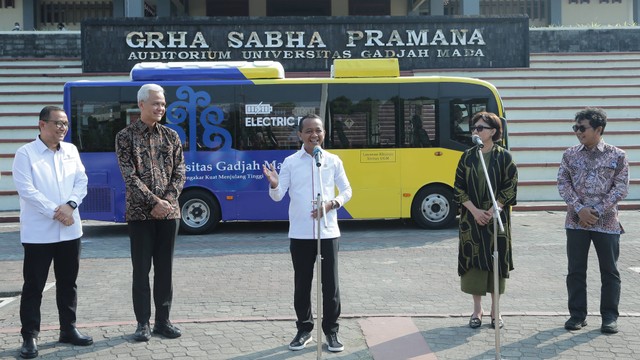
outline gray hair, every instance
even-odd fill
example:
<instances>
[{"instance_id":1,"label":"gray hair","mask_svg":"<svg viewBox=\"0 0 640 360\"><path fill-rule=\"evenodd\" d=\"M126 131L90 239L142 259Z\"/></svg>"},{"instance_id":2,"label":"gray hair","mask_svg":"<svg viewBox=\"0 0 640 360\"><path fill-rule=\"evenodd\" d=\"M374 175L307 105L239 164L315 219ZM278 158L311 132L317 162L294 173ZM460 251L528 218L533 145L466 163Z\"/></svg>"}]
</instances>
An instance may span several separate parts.
<instances>
[{"instance_id":1,"label":"gray hair","mask_svg":"<svg viewBox=\"0 0 640 360\"><path fill-rule=\"evenodd\" d=\"M150 95L150 91L161 92L159 93L165 94L164 89L160 86L156 84L144 84L139 90L137 94L137 99L138 103L142 101L146 101L149 97Z\"/></svg>"}]
</instances>

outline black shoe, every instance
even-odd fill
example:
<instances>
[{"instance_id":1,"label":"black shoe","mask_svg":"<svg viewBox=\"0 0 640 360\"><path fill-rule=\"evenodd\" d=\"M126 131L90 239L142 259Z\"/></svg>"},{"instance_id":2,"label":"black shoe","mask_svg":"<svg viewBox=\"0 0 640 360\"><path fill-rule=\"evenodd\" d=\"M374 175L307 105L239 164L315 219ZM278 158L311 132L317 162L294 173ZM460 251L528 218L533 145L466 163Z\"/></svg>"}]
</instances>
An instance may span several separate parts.
<instances>
[{"instance_id":1,"label":"black shoe","mask_svg":"<svg viewBox=\"0 0 640 360\"><path fill-rule=\"evenodd\" d=\"M36 358L38 355L37 342L35 337L24 337L24 340L22 346L20 350L20 357L25 359L29 359Z\"/></svg>"},{"instance_id":2,"label":"black shoe","mask_svg":"<svg viewBox=\"0 0 640 360\"><path fill-rule=\"evenodd\" d=\"M158 334L170 339L179 338L182 334L180 329L174 326L168 321L160 323L154 323L153 333Z\"/></svg>"},{"instance_id":3,"label":"black shoe","mask_svg":"<svg viewBox=\"0 0 640 360\"><path fill-rule=\"evenodd\" d=\"M473 329L478 328L482 325L482 319L477 317L471 317L469 321L469 327Z\"/></svg>"},{"instance_id":4,"label":"black shoe","mask_svg":"<svg viewBox=\"0 0 640 360\"><path fill-rule=\"evenodd\" d=\"M328 350L332 352L340 352L344 350L344 348L343 344L339 340L337 332L333 332L335 333L326 334L326 338L328 347Z\"/></svg>"},{"instance_id":5,"label":"black shoe","mask_svg":"<svg viewBox=\"0 0 640 360\"><path fill-rule=\"evenodd\" d=\"M566 321L564 327L567 330L579 330L588 325L586 319L581 319L583 320L573 317L572 317Z\"/></svg>"},{"instance_id":6,"label":"black shoe","mask_svg":"<svg viewBox=\"0 0 640 360\"><path fill-rule=\"evenodd\" d=\"M139 341L149 341L151 338L149 323L138 323L137 328L134 334L133 335L134 340Z\"/></svg>"},{"instance_id":7,"label":"black shoe","mask_svg":"<svg viewBox=\"0 0 640 360\"><path fill-rule=\"evenodd\" d=\"M61 330L60 333L59 342L64 343L70 343L74 345L81 346L87 346L93 344L93 340L91 336L84 335L77 330L74 326L71 330Z\"/></svg>"},{"instance_id":8,"label":"black shoe","mask_svg":"<svg viewBox=\"0 0 640 360\"><path fill-rule=\"evenodd\" d=\"M611 320L607 321L603 321L601 328L601 332L603 333L612 334L618 333L618 329L617 322L616 320Z\"/></svg>"},{"instance_id":9,"label":"black shoe","mask_svg":"<svg viewBox=\"0 0 640 360\"><path fill-rule=\"evenodd\" d=\"M305 331L299 330L296 335L289 345L289 349L295 351L304 349L305 347L312 339L311 333L307 331Z\"/></svg>"}]
</instances>

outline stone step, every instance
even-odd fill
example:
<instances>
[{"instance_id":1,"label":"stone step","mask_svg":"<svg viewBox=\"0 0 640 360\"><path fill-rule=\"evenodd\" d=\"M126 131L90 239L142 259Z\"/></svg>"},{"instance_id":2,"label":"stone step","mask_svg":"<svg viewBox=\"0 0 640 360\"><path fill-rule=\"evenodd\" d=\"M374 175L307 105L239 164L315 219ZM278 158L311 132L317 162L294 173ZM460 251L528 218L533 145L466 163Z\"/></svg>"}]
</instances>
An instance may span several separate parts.
<instances>
[{"instance_id":1,"label":"stone step","mask_svg":"<svg viewBox=\"0 0 640 360\"><path fill-rule=\"evenodd\" d=\"M550 147L563 146L568 147L578 143L576 136L570 129L562 133L540 132L535 133L527 132L514 133L510 129L509 138L510 147ZM606 141L617 146L628 146L637 145L640 134L640 127L639 130L631 131L632 130L622 131L609 131L605 130L604 137Z\"/></svg>"},{"instance_id":2,"label":"stone step","mask_svg":"<svg viewBox=\"0 0 640 360\"><path fill-rule=\"evenodd\" d=\"M95 80L106 81L110 81L114 80L119 81L129 81L129 74L124 74L120 73L114 74L87 73L55 74L51 74L44 72L40 72L42 73L33 74L0 75L0 85L8 83L32 83L36 82L43 83L55 83L63 85L67 82L74 81Z\"/></svg>"},{"instance_id":3,"label":"stone step","mask_svg":"<svg viewBox=\"0 0 640 360\"><path fill-rule=\"evenodd\" d=\"M562 201L558 192L556 180L540 181L541 182L524 180L518 182L518 199L524 201ZM637 201L640 197L640 183L633 180L629 187L629 192L627 197L628 201Z\"/></svg>"},{"instance_id":4,"label":"stone step","mask_svg":"<svg viewBox=\"0 0 640 360\"><path fill-rule=\"evenodd\" d=\"M7 127L2 127L2 131L0 131L0 141L7 141L15 139L23 139L28 138L33 139L39 133L37 125L37 120L33 120L34 126ZM1 154L4 151L0 151Z\"/></svg>"},{"instance_id":5,"label":"stone step","mask_svg":"<svg viewBox=\"0 0 640 360\"><path fill-rule=\"evenodd\" d=\"M502 89L508 87L529 86L533 89L538 86L559 86L560 83L566 86L581 86L598 88L600 85L608 87L618 85L637 85L639 82L639 77L636 75L632 75L621 72L620 74L614 73L609 76L592 76L588 73L585 73L580 76L561 76L561 74L546 76L540 76L534 79L528 76L513 76L505 77L477 76L474 74L467 74L466 76L476 78L490 82L502 93ZM465 76L464 74L456 74L456 76Z\"/></svg>"},{"instance_id":6,"label":"stone step","mask_svg":"<svg viewBox=\"0 0 640 360\"><path fill-rule=\"evenodd\" d=\"M511 147L510 150L516 163L537 163L556 162L561 160L563 152L570 146L544 147L536 146L538 147ZM626 152L629 161L632 161L636 159L640 159L640 145L635 144L631 146L620 146L620 148ZM633 178L638 178L640 177L637 172L633 173L629 174ZM578 144L575 142L571 144Z\"/></svg>"},{"instance_id":7,"label":"stone step","mask_svg":"<svg viewBox=\"0 0 640 360\"><path fill-rule=\"evenodd\" d=\"M37 112L38 114L44 105L49 105L63 107L63 98L59 97L56 101L49 101L48 104L43 104L42 102L34 101L25 101L14 103L0 102L0 111L6 114L17 113L32 113Z\"/></svg>"},{"instance_id":8,"label":"stone step","mask_svg":"<svg viewBox=\"0 0 640 360\"><path fill-rule=\"evenodd\" d=\"M44 66L34 66L12 65L0 67L0 76L34 75L39 75L46 71L46 74L50 75L65 74L82 74L82 68L77 66L58 66L54 65Z\"/></svg>"},{"instance_id":9,"label":"stone step","mask_svg":"<svg viewBox=\"0 0 640 360\"><path fill-rule=\"evenodd\" d=\"M37 92L27 91L13 92L9 93L0 91L0 98L3 101L0 101L0 108L7 104L18 104L24 102L30 103L39 102L40 104L44 104L52 102L60 102L63 97L63 91L41 91Z\"/></svg>"},{"instance_id":10,"label":"stone step","mask_svg":"<svg viewBox=\"0 0 640 360\"><path fill-rule=\"evenodd\" d=\"M514 159L517 163L519 178L526 179L531 181L550 180L556 179L557 177L561 159L557 159L557 162L549 163L528 163L518 162L514 155ZM640 169L640 162L636 161L631 161L629 165L629 169L631 173L637 173Z\"/></svg>"},{"instance_id":11,"label":"stone step","mask_svg":"<svg viewBox=\"0 0 640 360\"><path fill-rule=\"evenodd\" d=\"M631 104L640 104L640 94L624 95L614 95L610 96L602 94L600 95L585 95L543 96L535 95L537 96L519 97L503 96L504 107L507 109L534 107L539 107L542 102L545 108L561 108L569 105L579 107L596 106L604 108L611 107L625 107Z\"/></svg>"},{"instance_id":12,"label":"stone step","mask_svg":"<svg viewBox=\"0 0 640 360\"><path fill-rule=\"evenodd\" d=\"M537 133L541 132L546 133L564 133L569 132L573 134L572 127L574 124L574 116L562 119L534 119L512 118L510 112L507 121L508 129L510 136L518 136L519 133ZM636 130L640 129L640 118L636 119L622 119L608 118L605 135L610 131L621 131ZM513 116L517 116L521 114L514 113Z\"/></svg>"},{"instance_id":13,"label":"stone step","mask_svg":"<svg viewBox=\"0 0 640 360\"><path fill-rule=\"evenodd\" d=\"M520 119L562 119L573 120L577 112L583 109L587 106L596 107L603 107L608 117L622 119L637 119L640 112L640 102L629 103L624 106L608 106L604 107L597 103L586 103L576 104L569 102L563 105L555 106L546 106L546 102L542 101L536 106L521 106L516 102L512 105L505 108L507 120L511 119L515 120Z\"/></svg>"},{"instance_id":14,"label":"stone step","mask_svg":"<svg viewBox=\"0 0 640 360\"><path fill-rule=\"evenodd\" d=\"M589 64L604 63L614 64L620 62L636 62L640 63L640 52L621 52L595 53L591 52L575 53L561 53L549 52L547 53L534 53L530 54L530 66L536 66L539 64L549 62L572 63L585 63Z\"/></svg>"},{"instance_id":15,"label":"stone step","mask_svg":"<svg viewBox=\"0 0 640 360\"><path fill-rule=\"evenodd\" d=\"M640 92L640 75L634 84L599 85L596 87L591 84L586 85L569 83L562 85L537 85L533 87L520 85L514 86L501 86L498 90L503 98L514 99L533 97L537 98L541 97L545 97L549 98L579 96L596 97L604 94L608 97L615 96L639 96Z\"/></svg>"}]
</instances>

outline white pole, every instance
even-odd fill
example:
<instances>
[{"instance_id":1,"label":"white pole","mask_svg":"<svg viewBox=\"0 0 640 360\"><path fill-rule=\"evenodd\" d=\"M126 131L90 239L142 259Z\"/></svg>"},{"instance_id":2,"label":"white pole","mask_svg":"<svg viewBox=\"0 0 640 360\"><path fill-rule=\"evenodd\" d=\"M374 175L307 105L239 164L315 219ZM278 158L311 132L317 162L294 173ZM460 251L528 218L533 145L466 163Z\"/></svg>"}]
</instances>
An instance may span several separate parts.
<instances>
[{"instance_id":1,"label":"white pole","mask_svg":"<svg viewBox=\"0 0 640 360\"><path fill-rule=\"evenodd\" d=\"M317 322L317 359L321 359L322 355L322 291L321 287L322 281L322 267L321 244L321 215L324 215L324 204L322 201L322 195L319 193L316 200L317 208L317 256L316 260L317 272Z\"/></svg>"},{"instance_id":2,"label":"white pole","mask_svg":"<svg viewBox=\"0 0 640 360\"><path fill-rule=\"evenodd\" d=\"M478 146L478 156L480 159L484 172L486 182L492 202L494 211L493 214L494 229L493 234L493 245L494 243L493 260L494 286L494 305L493 312L495 319L495 359L497 360L501 359L500 352L500 330L499 321L500 317L499 306L499 268L498 264L499 260L498 245L497 239L498 235L498 223L501 231L504 232L504 227L499 214L501 210L498 206L495 197L487 170L483 155L480 146Z\"/></svg>"}]
</instances>

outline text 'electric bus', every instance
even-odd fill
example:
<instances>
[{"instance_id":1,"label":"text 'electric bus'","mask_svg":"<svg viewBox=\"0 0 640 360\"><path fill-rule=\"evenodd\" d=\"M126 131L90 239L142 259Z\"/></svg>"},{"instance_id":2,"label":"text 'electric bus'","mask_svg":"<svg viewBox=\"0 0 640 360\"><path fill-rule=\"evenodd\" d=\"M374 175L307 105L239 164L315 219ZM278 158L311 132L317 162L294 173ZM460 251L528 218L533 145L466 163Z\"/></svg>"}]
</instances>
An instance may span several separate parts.
<instances>
[{"instance_id":1,"label":"text 'electric bus'","mask_svg":"<svg viewBox=\"0 0 640 360\"><path fill-rule=\"evenodd\" d=\"M297 135L298 120L308 113L317 113L325 120L326 137L323 147L341 157L353 190L353 198L339 212L339 219L411 218L423 228L441 228L451 225L458 211L452 200L454 172L462 151L472 146L468 120L477 111L491 111L504 118L503 105L496 88L487 82L469 78L434 76L400 76L397 59L371 59L367 60L335 60L330 78L284 78L283 66L276 62L255 62L140 63L131 70L131 81L73 81L64 86L64 107L71 121L66 140L78 146L89 180L88 194L80 207L83 219L124 222L125 186L116 160L114 140L117 132L140 117L136 96L141 84L154 83L164 86L167 106L163 123L177 131L183 143L187 179L180 201L182 214L181 228L185 233L200 234L210 231L221 221L248 221L287 220L288 201L273 202L268 195L268 182L262 174L262 163L275 163L278 169L285 157L300 149L301 143Z\"/></svg>"}]
</instances>

